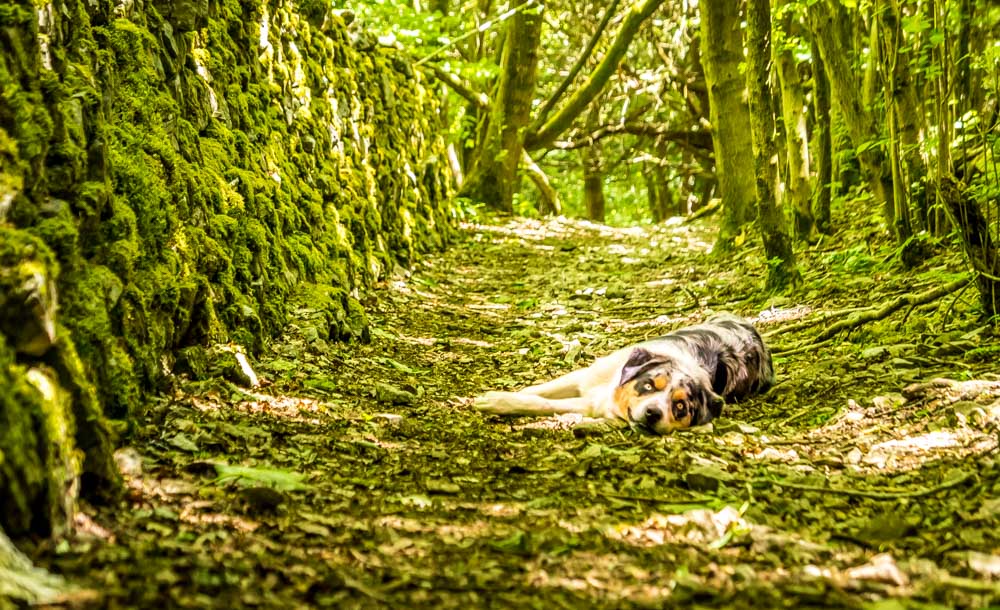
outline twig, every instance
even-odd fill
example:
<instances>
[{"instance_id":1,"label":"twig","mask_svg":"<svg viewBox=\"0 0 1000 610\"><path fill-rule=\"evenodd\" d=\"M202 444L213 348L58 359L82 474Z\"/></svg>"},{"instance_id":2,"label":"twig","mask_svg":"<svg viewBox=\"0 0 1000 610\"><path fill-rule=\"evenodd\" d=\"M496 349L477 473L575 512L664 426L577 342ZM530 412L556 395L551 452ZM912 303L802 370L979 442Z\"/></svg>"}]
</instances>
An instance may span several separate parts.
<instances>
[{"instance_id":1,"label":"twig","mask_svg":"<svg viewBox=\"0 0 1000 610\"><path fill-rule=\"evenodd\" d=\"M863 324L883 319L906 305L917 305L927 303L963 288L971 281L967 276L963 278L921 293L903 295L891 301L880 308L875 308L864 310L852 316L848 319L835 323L818 335L814 340L814 344L818 344L846 330L852 329Z\"/></svg>"},{"instance_id":2,"label":"twig","mask_svg":"<svg viewBox=\"0 0 1000 610\"><path fill-rule=\"evenodd\" d=\"M960 476L934 487L900 492L884 492L844 488L826 487L802 484L773 479L761 478L750 479L750 483L765 483L789 489L822 493L837 494L879 500L890 500L925 497L960 485L976 475L972 472L965 472Z\"/></svg>"},{"instance_id":3,"label":"twig","mask_svg":"<svg viewBox=\"0 0 1000 610\"><path fill-rule=\"evenodd\" d=\"M414 65L419 66L456 44L464 40L489 29L496 23L501 23L514 15L518 12L535 4L535 0L527 0L526 2L503 13L494 19L488 20L477 27L451 40L428 55L416 61Z\"/></svg>"},{"instance_id":4,"label":"twig","mask_svg":"<svg viewBox=\"0 0 1000 610\"><path fill-rule=\"evenodd\" d=\"M472 86L462 81L458 76L433 63L430 67L434 75L442 82L448 86L457 94L479 108L484 109L489 108L490 101L488 95L474 90Z\"/></svg>"}]
</instances>

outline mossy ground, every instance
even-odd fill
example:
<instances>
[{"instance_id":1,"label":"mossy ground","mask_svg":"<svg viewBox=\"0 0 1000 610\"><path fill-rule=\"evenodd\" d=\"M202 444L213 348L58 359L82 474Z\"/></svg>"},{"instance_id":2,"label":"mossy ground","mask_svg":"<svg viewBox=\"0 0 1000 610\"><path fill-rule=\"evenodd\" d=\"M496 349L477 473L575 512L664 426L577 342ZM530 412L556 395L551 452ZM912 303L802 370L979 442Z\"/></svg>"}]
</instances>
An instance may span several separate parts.
<instances>
[{"instance_id":1,"label":"mossy ground","mask_svg":"<svg viewBox=\"0 0 1000 610\"><path fill-rule=\"evenodd\" d=\"M831 312L839 320L851 312L954 277L962 261L932 257L905 275L895 265L891 249L845 234L803 252L806 286L796 295L773 299L758 291L766 272L760 251L745 244L740 258L713 260L706 255L714 230L704 224L621 230L578 223L516 221L468 226L464 243L417 266L413 276L391 278L366 304L374 326L370 345L329 342L323 309L302 301L291 314L292 322L255 365L267 386L249 391L223 381L186 382L152 403L128 450L119 453L130 487L127 503L91 512L78 536L56 547L35 549L40 562L98 592L100 607L774 607L985 607L1000 601L996 578L1000 483L996 434L985 417L1000 391L994 363L963 355L996 344L993 328L979 324L970 290L867 325L814 348L803 349L824 325L805 325ZM648 438L616 426L579 426L567 419L504 421L473 412L469 397L489 389L516 388L566 372L610 350L697 320L718 309L754 316L777 349L778 385L764 397L729 407L712 432ZM946 394L900 395L908 383L938 376L981 381L962 398Z\"/></svg>"}]
</instances>

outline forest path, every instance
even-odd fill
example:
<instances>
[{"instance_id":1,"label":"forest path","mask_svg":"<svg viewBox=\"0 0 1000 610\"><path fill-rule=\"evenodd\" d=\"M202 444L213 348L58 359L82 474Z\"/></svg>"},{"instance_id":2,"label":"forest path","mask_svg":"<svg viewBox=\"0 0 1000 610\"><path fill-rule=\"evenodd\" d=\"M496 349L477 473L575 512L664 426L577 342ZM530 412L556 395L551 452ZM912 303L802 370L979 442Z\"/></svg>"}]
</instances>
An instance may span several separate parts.
<instances>
[{"instance_id":1,"label":"forest path","mask_svg":"<svg viewBox=\"0 0 1000 610\"><path fill-rule=\"evenodd\" d=\"M940 282L947 268L929 267L903 276L880 268L880 255L866 246L806 253L807 285L794 299L767 300L758 291L765 269L759 251L719 264L705 256L715 235L700 224L619 230L582 223L517 221L500 226L469 226L463 242L388 282L368 305L375 328L370 345L328 343L315 331L316 312L306 307L254 367L269 384L252 392L225 382L185 383L155 406L122 463L130 473L128 505L82 519L79 539L43 555L41 561L97 591L100 607L624 607L902 607L981 606L1000 601L1000 468L987 416L998 386L994 364L966 357L975 337L958 295L856 330L848 342L802 348L824 325L804 326L827 312L844 313ZM489 389L514 389L562 374L618 347L691 323L722 309L750 316L790 355L776 357L779 385L765 396L728 408L711 433L650 437L609 425L575 427L572 418L503 421L473 412L468 398ZM913 380L961 375L981 382L901 396L901 389Z\"/></svg>"}]
</instances>

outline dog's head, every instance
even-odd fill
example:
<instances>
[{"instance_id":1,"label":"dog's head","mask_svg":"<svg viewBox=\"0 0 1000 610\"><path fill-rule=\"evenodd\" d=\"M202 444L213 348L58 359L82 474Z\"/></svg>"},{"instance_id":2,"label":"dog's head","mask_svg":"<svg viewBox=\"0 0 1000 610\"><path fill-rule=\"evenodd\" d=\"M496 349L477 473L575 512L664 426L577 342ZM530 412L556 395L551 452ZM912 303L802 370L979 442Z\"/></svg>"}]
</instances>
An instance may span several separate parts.
<instances>
[{"instance_id":1,"label":"dog's head","mask_svg":"<svg viewBox=\"0 0 1000 610\"><path fill-rule=\"evenodd\" d=\"M698 366L688 366L665 355L653 353L643 348L636 348L622 369L621 376L614 394L614 399L620 417L653 433L664 434L680 429L706 424L722 412L723 398L712 391L710 381Z\"/></svg>"}]
</instances>

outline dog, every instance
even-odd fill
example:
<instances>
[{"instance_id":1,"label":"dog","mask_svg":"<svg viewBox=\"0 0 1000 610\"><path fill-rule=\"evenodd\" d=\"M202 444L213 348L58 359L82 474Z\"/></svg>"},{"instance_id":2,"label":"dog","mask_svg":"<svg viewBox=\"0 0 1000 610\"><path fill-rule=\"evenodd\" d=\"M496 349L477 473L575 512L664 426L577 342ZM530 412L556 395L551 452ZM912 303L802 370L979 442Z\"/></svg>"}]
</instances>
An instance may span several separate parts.
<instances>
[{"instance_id":1,"label":"dog","mask_svg":"<svg viewBox=\"0 0 1000 610\"><path fill-rule=\"evenodd\" d=\"M622 349L596 360L593 364L550 381L514 392L489 392L474 399L474 407L481 412L509 416L541 416L559 414L577 414L589 417L624 420L634 427L656 434L667 434L676 430L705 425L721 415L724 403L764 392L774 384L774 372L771 354L757 330L749 321L734 315L724 313L713 316L701 324L676 330L664 336Z\"/></svg>"}]
</instances>

